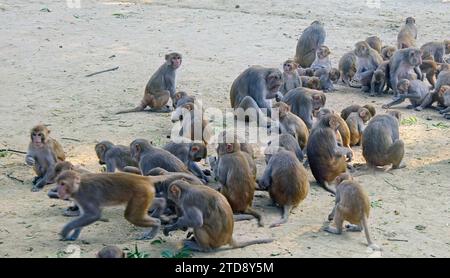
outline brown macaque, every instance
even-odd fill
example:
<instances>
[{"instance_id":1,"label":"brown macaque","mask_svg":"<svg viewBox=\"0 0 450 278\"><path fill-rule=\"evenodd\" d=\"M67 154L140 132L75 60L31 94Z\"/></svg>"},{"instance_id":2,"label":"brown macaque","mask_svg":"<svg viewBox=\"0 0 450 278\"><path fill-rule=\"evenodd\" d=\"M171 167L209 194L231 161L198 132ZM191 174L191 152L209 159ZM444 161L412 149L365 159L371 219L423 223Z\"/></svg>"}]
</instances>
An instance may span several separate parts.
<instances>
[{"instance_id":1,"label":"brown macaque","mask_svg":"<svg viewBox=\"0 0 450 278\"><path fill-rule=\"evenodd\" d=\"M369 110L371 117L373 117L376 115L376 111L375 107L369 104L367 104L363 106L357 105L351 105L345 108L341 111L341 115L342 119L346 120L347 119L349 114L353 112L357 112L361 107L363 107Z\"/></svg>"},{"instance_id":2,"label":"brown macaque","mask_svg":"<svg viewBox=\"0 0 450 278\"><path fill-rule=\"evenodd\" d=\"M412 17L408 17L407 19L406 17L405 25L403 25L397 37L397 48L400 50L406 48L415 47L417 36L417 28L415 24L415 19Z\"/></svg>"},{"instance_id":3,"label":"brown macaque","mask_svg":"<svg viewBox=\"0 0 450 278\"><path fill-rule=\"evenodd\" d=\"M130 144L131 154L132 158L139 164L139 168L142 175L146 175L152 168L160 167L170 172L184 172L189 173L189 172L185 164L178 158L169 152L163 149L152 146L147 140L143 139L136 139Z\"/></svg>"},{"instance_id":4,"label":"brown macaque","mask_svg":"<svg viewBox=\"0 0 450 278\"><path fill-rule=\"evenodd\" d=\"M347 165L346 160L346 156L351 161L353 153L350 149L338 146L336 138L336 133L339 127L340 118L335 114L328 114L321 118L312 130L307 145L307 156L312 173L319 185L320 185L327 191L335 194L335 191L329 187L329 183L333 181L339 174L346 172Z\"/></svg>"},{"instance_id":5,"label":"brown macaque","mask_svg":"<svg viewBox=\"0 0 450 278\"><path fill-rule=\"evenodd\" d=\"M301 87L302 85L300 77L297 71L298 67L298 66L294 61L289 59L290 60L285 61L283 65L283 84L280 88L280 92L284 95L289 91L298 87Z\"/></svg>"},{"instance_id":6,"label":"brown macaque","mask_svg":"<svg viewBox=\"0 0 450 278\"><path fill-rule=\"evenodd\" d=\"M377 36L368 36L365 41L368 43L371 48L375 50L381 55L382 43L381 39Z\"/></svg>"},{"instance_id":7,"label":"brown macaque","mask_svg":"<svg viewBox=\"0 0 450 278\"><path fill-rule=\"evenodd\" d=\"M347 86L350 86L350 83L355 75L357 70L356 66L357 60L357 58L353 51L350 51L343 55L340 60L338 66L342 80Z\"/></svg>"},{"instance_id":8,"label":"brown macaque","mask_svg":"<svg viewBox=\"0 0 450 278\"><path fill-rule=\"evenodd\" d=\"M380 96L384 93L383 92L387 93L389 90L391 86L389 80L389 61L383 61L378 67L373 74L370 87L370 96L376 96L374 95Z\"/></svg>"},{"instance_id":9,"label":"brown macaque","mask_svg":"<svg viewBox=\"0 0 450 278\"><path fill-rule=\"evenodd\" d=\"M97 258L124 258L126 257L125 254L122 249L121 249L116 246L105 246L107 247L103 247L96 255Z\"/></svg>"},{"instance_id":10,"label":"brown macaque","mask_svg":"<svg viewBox=\"0 0 450 278\"><path fill-rule=\"evenodd\" d=\"M176 91L176 70L182 65L182 56L178 53L174 52L165 55L165 63L159 67L159 68L151 77L146 86L143 98L138 106L132 109L120 111L115 114L144 111L147 106L150 107L150 111L157 112L170 112L172 109L167 104L170 98L172 98L172 104Z\"/></svg>"},{"instance_id":11,"label":"brown macaque","mask_svg":"<svg viewBox=\"0 0 450 278\"><path fill-rule=\"evenodd\" d=\"M125 218L134 225L141 227L151 227L150 231L146 231L140 239L152 239L157 233L160 226L160 220L149 216L147 212L150 208L152 204L159 207L156 209L160 212L164 210L165 199L154 198L155 193L154 182L158 180L157 177L147 177L126 173L111 173L89 174L81 175L74 171L69 170L62 173L56 178L57 188L59 197L64 200L71 198L77 203L81 210L81 216L73 220L64 226L60 234L63 240L75 241L79 236L82 228L95 222L101 218L101 208L107 206L126 205L125 214Z\"/></svg>"},{"instance_id":12,"label":"brown macaque","mask_svg":"<svg viewBox=\"0 0 450 278\"><path fill-rule=\"evenodd\" d=\"M350 149L350 135L351 137L350 131L345 120L339 116L340 115L331 110L327 108L321 108L317 114L317 119L319 120L326 116L331 114L335 115L337 120L339 121L339 125L337 130L339 134L335 135L337 136L337 141L341 143L342 146Z\"/></svg>"},{"instance_id":13,"label":"brown macaque","mask_svg":"<svg viewBox=\"0 0 450 278\"><path fill-rule=\"evenodd\" d=\"M234 81L231 87L230 96L231 107L236 109L241 108L245 111L249 108L254 108L257 112L258 121L264 121L266 117L262 112L261 109L267 109L267 116L270 118L271 108L267 101L270 99L281 99L282 95L279 91L283 83L283 79L281 71L275 68L267 68L259 66L251 66L239 75Z\"/></svg>"},{"instance_id":14,"label":"brown macaque","mask_svg":"<svg viewBox=\"0 0 450 278\"><path fill-rule=\"evenodd\" d=\"M121 145L115 145L109 141L102 141L95 145L95 151L99 160L100 165L106 165L106 172L115 172L117 168L117 170L122 171L127 166L138 167L138 163L131 158L130 149L129 147Z\"/></svg>"},{"instance_id":15,"label":"brown macaque","mask_svg":"<svg viewBox=\"0 0 450 278\"><path fill-rule=\"evenodd\" d=\"M382 106L383 109L387 109L394 105L400 104L408 98L412 104L407 106L408 109L412 109L417 107L422 104L424 100L429 93L430 92L429 87L426 83L420 80L413 80L403 79L398 82L397 88L398 90L398 97L395 98L390 102Z\"/></svg>"},{"instance_id":16,"label":"brown macaque","mask_svg":"<svg viewBox=\"0 0 450 278\"><path fill-rule=\"evenodd\" d=\"M310 68L303 68L299 67L297 70L297 71L300 77L301 76L308 76L312 77L314 74L314 70Z\"/></svg>"},{"instance_id":17,"label":"brown macaque","mask_svg":"<svg viewBox=\"0 0 450 278\"><path fill-rule=\"evenodd\" d=\"M326 97L324 93L320 91L311 89L303 88L297 88L290 91L283 97L282 101L290 106L290 111L294 114L301 118L308 128L311 129L313 124L313 114L317 113L317 111L325 105L326 101Z\"/></svg>"},{"instance_id":18,"label":"brown macaque","mask_svg":"<svg viewBox=\"0 0 450 278\"><path fill-rule=\"evenodd\" d=\"M292 135L288 134L277 134L275 138L269 141L267 144L268 145L264 153L265 155L266 163L268 163L269 157L267 156L274 152L270 149L273 147L279 148L280 147L288 151L290 151L294 153L299 161L303 163L304 155L304 154L298 143L298 142Z\"/></svg>"},{"instance_id":19,"label":"brown macaque","mask_svg":"<svg viewBox=\"0 0 450 278\"><path fill-rule=\"evenodd\" d=\"M440 71L438 75L434 90L434 92L439 92L441 88L441 86L448 85L450 85L450 65L446 64L442 64L441 66L440 64Z\"/></svg>"},{"instance_id":20,"label":"brown macaque","mask_svg":"<svg viewBox=\"0 0 450 278\"><path fill-rule=\"evenodd\" d=\"M301 118L291 112L289 105L283 102L277 102L272 108L278 109L280 126L281 133L285 133L290 134L296 138L301 148L304 149L308 141L309 131L306 125Z\"/></svg>"},{"instance_id":21,"label":"brown macaque","mask_svg":"<svg viewBox=\"0 0 450 278\"><path fill-rule=\"evenodd\" d=\"M335 227L329 226L324 229L326 231L335 234L341 234L343 229L343 222L347 221L352 224L346 225L346 231L354 231L359 232L364 230L368 246L373 250L379 251L382 249L372 242L367 225L370 209L370 201L368 195L359 183L353 180L353 178L348 174L342 174L336 178L336 188L335 205L332 211L328 217L329 221L333 220Z\"/></svg>"},{"instance_id":22,"label":"brown macaque","mask_svg":"<svg viewBox=\"0 0 450 278\"><path fill-rule=\"evenodd\" d=\"M315 76L310 77L308 76L300 76L300 78L302 82L302 87L303 87L315 90L319 90L321 89L320 78Z\"/></svg>"},{"instance_id":23,"label":"brown macaque","mask_svg":"<svg viewBox=\"0 0 450 278\"><path fill-rule=\"evenodd\" d=\"M49 136L50 131L45 125L38 125L31 128L30 135L31 140L28 147L25 161L27 165L32 166L37 176L32 181L33 185L31 191L35 192L40 190L47 184L53 183L54 177L54 170L55 164L59 161L65 161L65 154L63 149L59 142Z\"/></svg>"},{"instance_id":24,"label":"brown macaque","mask_svg":"<svg viewBox=\"0 0 450 278\"><path fill-rule=\"evenodd\" d=\"M421 66L420 64L420 69L421 71L428 81L432 86L433 89L434 87L436 82L436 78L438 66L437 63L431 60L423 60Z\"/></svg>"},{"instance_id":25,"label":"brown macaque","mask_svg":"<svg viewBox=\"0 0 450 278\"><path fill-rule=\"evenodd\" d=\"M331 53L330 49L326 46L325 45L321 45L317 50L316 52L316 56L314 61L311 65L310 68L314 70L315 71L320 69L324 69L328 71L330 71L332 67L330 58L329 56Z\"/></svg>"},{"instance_id":26,"label":"brown macaque","mask_svg":"<svg viewBox=\"0 0 450 278\"><path fill-rule=\"evenodd\" d=\"M176 93L175 94L173 100L173 107L176 108L183 105L187 103L195 103L196 101L196 100L195 96L191 96L189 95L184 91L180 91Z\"/></svg>"},{"instance_id":27,"label":"brown macaque","mask_svg":"<svg viewBox=\"0 0 450 278\"><path fill-rule=\"evenodd\" d=\"M333 68L330 70L322 68L321 69L317 69L314 74L315 76L319 78L320 82L320 90L324 90L322 91L327 92L335 91L333 84L334 83L338 80L339 80L340 74L340 73L337 69Z\"/></svg>"},{"instance_id":28,"label":"brown macaque","mask_svg":"<svg viewBox=\"0 0 450 278\"><path fill-rule=\"evenodd\" d=\"M163 148L171 153L180 159L186 166L189 170L191 172L200 179L201 179L204 184L208 183L208 179L196 162L200 162L202 159L206 159L207 155L207 149L205 144L201 143L180 143L170 142L163 147Z\"/></svg>"},{"instance_id":29,"label":"brown macaque","mask_svg":"<svg viewBox=\"0 0 450 278\"><path fill-rule=\"evenodd\" d=\"M422 51L422 59L425 60L432 60L438 63L445 63L444 58L446 54L450 54L450 40L445 40L442 42L430 42L425 44L421 46L420 50Z\"/></svg>"},{"instance_id":30,"label":"brown macaque","mask_svg":"<svg viewBox=\"0 0 450 278\"><path fill-rule=\"evenodd\" d=\"M308 174L306 170L297 158L293 152L286 150L279 146L279 151L269 157L268 162L263 175L258 183L260 189L264 189L269 191L269 194L274 203L278 205L282 208L282 218L269 226L271 227L276 227L287 222L291 210L299 205L306 197L309 191L309 187Z\"/></svg>"},{"instance_id":31,"label":"brown macaque","mask_svg":"<svg viewBox=\"0 0 450 278\"><path fill-rule=\"evenodd\" d=\"M364 130L362 141L362 153L369 167L383 166L391 164L393 169L396 169L404 167L401 163L404 155L404 142L399 137L399 127L400 113L397 111L389 111L395 113L383 115L378 115L373 118L372 119Z\"/></svg>"},{"instance_id":32,"label":"brown macaque","mask_svg":"<svg viewBox=\"0 0 450 278\"><path fill-rule=\"evenodd\" d=\"M221 193L225 196L234 212L248 214L254 216L258 221L258 226L263 226L262 215L251 207L256 186L255 180L256 178L249 165L248 158L246 158L245 153L240 150L240 143L220 143L218 149L217 148L219 158L216 171L218 180L222 186Z\"/></svg>"},{"instance_id":33,"label":"brown macaque","mask_svg":"<svg viewBox=\"0 0 450 278\"><path fill-rule=\"evenodd\" d=\"M326 36L326 32L324 28L322 23L316 20L312 22L310 26L305 29L299 39L297 44L295 58L295 62L304 68L309 68L315 60L317 50L324 44Z\"/></svg>"},{"instance_id":34,"label":"brown macaque","mask_svg":"<svg viewBox=\"0 0 450 278\"><path fill-rule=\"evenodd\" d=\"M350 131L350 146L355 146L355 145L359 146L361 142L362 136L365 126L367 122L371 117L371 115L368 109L364 108L360 108L357 112L354 112L350 113L350 114L346 120L346 123Z\"/></svg>"},{"instance_id":35,"label":"brown macaque","mask_svg":"<svg viewBox=\"0 0 450 278\"><path fill-rule=\"evenodd\" d=\"M423 79L422 74L420 68L421 63L422 65L421 50L414 48L407 48L405 49L401 49L396 51L392 57L389 63L390 83L391 87L394 91L394 96L397 97L398 92L397 88L397 84L400 79ZM415 77L417 74L417 78Z\"/></svg>"},{"instance_id":36,"label":"brown macaque","mask_svg":"<svg viewBox=\"0 0 450 278\"><path fill-rule=\"evenodd\" d=\"M181 138L177 139L173 137L171 139L176 141L180 141L184 142L189 141L203 142L204 144L208 144L213 134L212 128L209 124L209 120L203 112L201 108L197 106L193 103L186 103L176 109L172 115L172 122L176 122L181 119L181 127L178 134Z\"/></svg>"},{"instance_id":37,"label":"brown macaque","mask_svg":"<svg viewBox=\"0 0 450 278\"><path fill-rule=\"evenodd\" d=\"M425 96L425 97L420 105L414 108L418 111L420 111L424 109L424 108L429 107L435 102L437 102L440 107L439 110L440 114L445 114L450 112L450 86L448 85L444 85L440 87L439 91L435 92L431 92Z\"/></svg>"},{"instance_id":38,"label":"brown macaque","mask_svg":"<svg viewBox=\"0 0 450 278\"><path fill-rule=\"evenodd\" d=\"M384 61L389 61L393 55L396 50L397 50L396 47L392 46L385 45L387 46L383 46L383 48L381 50L381 54Z\"/></svg>"},{"instance_id":39,"label":"brown macaque","mask_svg":"<svg viewBox=\"0 0 450 278\"><path fill-rule=\"evenodd\" d=\"M361 84L361 90L364 92L369 92L372 79L372 76L374 72L382 62L383 60L380 54L375 50L370 47L368 43L364 41L361 41L355 44L355 54L357 57L357 71L355 77Z\"/></svg>"},{"instance_id":40,"label":"brown macaque","mask_svg":"<svg viewBox=\"0 0 450 278\"><path fill-rule=\"evenodd\" d=\"M182 212L182 216L178 218L175 224L164 226L164 234L167 236L172 231L180 229L193 228L193 239L185 240L184 247L194 251L208 252L228 244L233 248L241 248L249 245L256 244L269 243L273 241L272 239L260 239L238 243L233 238L234 221L232 209L224 196L218 192L210 188L203 186L193 186L181 180L173 182L169 187L168 192L168 199L174 202Z\"/></svg>"}]
</instances>

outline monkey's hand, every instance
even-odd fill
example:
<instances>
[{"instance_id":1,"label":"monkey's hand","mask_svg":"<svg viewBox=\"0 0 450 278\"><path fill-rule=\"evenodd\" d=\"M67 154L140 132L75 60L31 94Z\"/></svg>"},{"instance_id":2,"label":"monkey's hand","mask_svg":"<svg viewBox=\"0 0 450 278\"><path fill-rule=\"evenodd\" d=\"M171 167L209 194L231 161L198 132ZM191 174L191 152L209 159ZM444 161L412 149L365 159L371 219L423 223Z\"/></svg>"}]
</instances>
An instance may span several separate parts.
<instances>
[{"instance_id":1,"label":"monkey's hand","mask_svg":"<svg viewBox=\"0 0 450 278\"><path fill-rule=\"evenodd\" d=\"M176 230L175 224L171 224L173 225L168 225L164 226L163 233L165 236L169 236L169 233L174 230Z\"/></svg>"},{"instance_id":2,"label":"monkey's hand","mask_svg":"<svg viewBox=\"0 0 450 278\"><path fill-rule=\"evenodd\" d=\"M417 111L421 111L424 109L420 106L418 106L414 109Z\"/></svg>"},{"instance_id":3,"label":"monkey's hand","mask_svg":"<svg viewBox=\"0 0 450 278\"><path fill-rule=\"evenodd\" d=\"M26 156L26 160L25 161L27 165L31 166L35 165L35 161L33 157L31 156Z\"/></svg>"},{"instance_id":4,"label":"monkey's hand","mask_svg":"<svg viewBox=\"0 0 450 278\"><path fill-rule=\"evenodd\" d=\"M276 101L279 102L280 102L283 97L284 96L280 93L282 92L277 92L275 98Z\"/></svg>"}]
</instances>

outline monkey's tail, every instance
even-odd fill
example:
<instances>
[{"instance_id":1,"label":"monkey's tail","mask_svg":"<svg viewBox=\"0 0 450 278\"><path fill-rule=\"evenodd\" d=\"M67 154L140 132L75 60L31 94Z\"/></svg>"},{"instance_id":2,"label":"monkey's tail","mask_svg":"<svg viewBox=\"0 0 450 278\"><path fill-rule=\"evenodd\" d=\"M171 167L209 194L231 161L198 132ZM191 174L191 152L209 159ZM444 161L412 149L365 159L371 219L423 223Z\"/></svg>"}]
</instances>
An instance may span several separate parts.
<instances>
[{"instance_id":1,"label":"monkey's tail","mask_svg":"<svg viewBox=\"0 0 450 278\"><path fill-rule=\"evenodd\" d=\"M250 220L254 219L254 216L253 215L243 214L236 214L238 215L233 215L234 221L236 222L241 221Z\"/></svg>"},{"instance_id":2,"label":"monkey's tail","mask_svg":"<svg viewBox=\"0 0 450 278\"><path fill-rule=\"evenodd\" d=\"M262 218L261 214L256 211L250 207L249 207L243 212L245 213L253 216L257 219L258 223L258 226L262 227L263 225L264 227L263 221L262 223Z\"/></svg>"},{"instance_id":3,"label":"monkey's tail","mask_svg":"<svg viewBox=\"0 0 450 278\"><path fill-rule=\"evenodd\" d=\"M336 194L335 190L331 189L326 181L324 181L324 182L320 184L325 190L333 194L333 195L337 195Z\"/></svg>"},{"instance_id":4,"label":"monkey's tail","mask_svg":"<svg viewBox=\"0 0 450 278\"><path fill-rule=\"evenodd\" d=\"M264 239L260 239L248 241L242 242L236 242L234 238L233 238L230 244L232 248L229 249L242 248L250 245L261 244L270 243L274 241L274 239L268 239L270 238Z\"/></svg>"},{"instance_id":5,"label":"monkey's tail","mask_svg":"<svg viewBox=\"0 0 450 278\"><path fill-rule=\"evenodd\" d=\"M140 112L144 111L144 108L142 106L138 106L132 109L125 110L119 111L115 113L116 115L119 114L129 113L136 112Z\"/></svg>"},{"instance_id":6,"label":"monkey's tail","mask_svg":"<svg viewBox=\"0 0 450 278\"><path fill-rule=\"evenodd\" d=\"M373 244L373 242L371 240L370 235L368 230L367 219L365 215L364 215L361 220L361 223L363 227L365 235L367 241L369 246Z\"/></svg>"}]
</instances>

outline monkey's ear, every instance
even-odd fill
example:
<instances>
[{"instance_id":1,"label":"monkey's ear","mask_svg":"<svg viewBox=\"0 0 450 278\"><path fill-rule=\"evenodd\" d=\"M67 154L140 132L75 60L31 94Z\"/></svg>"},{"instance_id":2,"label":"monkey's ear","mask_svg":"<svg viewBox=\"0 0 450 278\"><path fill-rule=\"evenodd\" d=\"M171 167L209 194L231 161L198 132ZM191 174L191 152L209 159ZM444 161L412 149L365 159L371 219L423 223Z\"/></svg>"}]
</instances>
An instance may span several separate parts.
<instances>
[{"instance_id":1,"label":"monkey's ear","mask_svg":"<svg viewBox=\"0 0 450 278\"><path fill-rule=\"evenodd\" d=\"M175 195L176 199L180 199L181 191L181 189L176 185L172 185L169 189L170 191L173 195L174 197Z\"/></svg>"}]
</instances>

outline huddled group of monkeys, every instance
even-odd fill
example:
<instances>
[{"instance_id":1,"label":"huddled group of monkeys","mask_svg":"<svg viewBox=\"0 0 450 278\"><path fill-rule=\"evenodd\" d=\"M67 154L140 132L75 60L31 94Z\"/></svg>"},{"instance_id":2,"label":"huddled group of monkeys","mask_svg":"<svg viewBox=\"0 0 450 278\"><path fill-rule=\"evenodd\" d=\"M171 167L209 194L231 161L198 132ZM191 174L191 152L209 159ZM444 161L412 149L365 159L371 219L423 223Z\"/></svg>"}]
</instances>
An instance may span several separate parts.
<instances>
[{"instance_id":1,"label":"huddled group of monkeys","mask_svg":"<svg viewBox=\"0 0 450 278\"><path fill-rule=\"evenodd\" d=\"M361 145L368 169L392 165L392 169L403 168L404 143L399 137L400 112L394 110L379 116L372 105L350 105L339 114L325 107L326 92L334 90L333 84L340 80L346 85L360 88L371 95L379 95L393 90L393 100L382 107L386 108L410 99L412 109L421 110L436 102L444 109L439 111L449 119L450 105L450 66L444 56L450 52L450 40L427 43L419 49L414 47L417 31L414 18L408 17L398 36L398 47L384 46L376 35L355 44L355 49L341 57L338 69L332 67L329 48L324 45L326 33L322 24L317 20L304 30L298 41L295 57L283 63L283 72L276 68L251 66L239 75L231 86L230 99L232 108L253 109L258 110L256 121L275 131L276 136L268 142L264 152L267 165L262 175L257 176L254 148L259 146L247 142L235 131L225 130L217 135L216 157L207 156L207 145L212 134L209 122L200 110L200 118L192 113L199 108L196 98L182 91L176 93L176 70L181 66L182 56L178 53L166 54L164 63L151 77L147 84L142 102L135 108L118 112L122 113L143 111L172 112L172 120L183 122L180 135L193 140L193 122L200 121L202 129L201 142L178 143L171 141L161 149L145 139L135 139L129 146L115 145L108 141L99 142L94 148L101 164L106 164L106 173L92 173L67 161L62 146L49 136L50 131L42 124L31 129L31 140L25 162L33 166L37 176L33 181L33 191L39 191L45 184L57 183L56 187L48 192L49 197L75 200L75 205L65 210L64 215L79 217L64 226L61 232L62 240L77 240L82 228L100 219L102 207L126 204L125 218L137 226L150 228L140 239L151 239L157 234L162 223L164 236L172 231L192 229L183 245L195 251L210 251L228 244L235 248L255 244L272 242L270 238L237 243L232 237L234 221L256 219L259 226L263 226L263 216L251 206L255 190L267 190L274 204L282 209L282 218L269 226L275 227L287 222L291 210L296 207L307 197L310 185L306 168L310 169L318 184L335 196L335 204L327 219L335 223L325 228L327 232L339 234L343 231L343 222L348 220L347 231L364 231L369 245L373 250L381 249L370 239L367 222L370 206L368 195L350 173L361 170L350 164L353 157L352 147ZM211 169L201 169L196 163L206 158ZM114 256L119 253L115 248L98 253ZM212 177L221 184L218 189L208 185ZM270 113L278 113L278 122L271 122ZM336 190L329 187L335 181ZM424 75L430 84L424 83Z\"/></svg>"}]
</instances>

